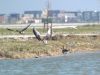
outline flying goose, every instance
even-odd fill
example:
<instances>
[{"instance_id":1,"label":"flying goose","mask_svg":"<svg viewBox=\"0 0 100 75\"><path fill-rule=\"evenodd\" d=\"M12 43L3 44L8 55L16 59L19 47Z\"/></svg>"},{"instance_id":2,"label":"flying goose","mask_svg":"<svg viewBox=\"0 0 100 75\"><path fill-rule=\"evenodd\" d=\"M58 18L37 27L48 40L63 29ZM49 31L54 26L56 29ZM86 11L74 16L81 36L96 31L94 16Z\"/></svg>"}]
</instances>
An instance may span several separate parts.
<instances>
[{"instance_id":1,"label":"flying goose","mask_svg":"<svg viewBox=\"0 0 100 75\"><path fill-rule=\"evenodd\" d=\"M26 29L27 31L27 29L31 24L31 23L24 28L20 30L15 30L8 28L7 29L7 30L12 31L19 32L21 35Z\"/></svg>"},{"instance_id":2,"label":"flying goose","mask_svg":"<svg viewBox=\"0 0 100 75\"><path fill-rule=\"evenodd\" d=\"M52 33L51 28L51 26L50 26L46 34L43 38L42 40L41 35L39 32L40 31L37 31L33 26L33 32L36 38L40 41L42 41L46 44L47 44L47 40L50 39L51 35L52 37L51 31Z\"/></svg>"}]
</instances>

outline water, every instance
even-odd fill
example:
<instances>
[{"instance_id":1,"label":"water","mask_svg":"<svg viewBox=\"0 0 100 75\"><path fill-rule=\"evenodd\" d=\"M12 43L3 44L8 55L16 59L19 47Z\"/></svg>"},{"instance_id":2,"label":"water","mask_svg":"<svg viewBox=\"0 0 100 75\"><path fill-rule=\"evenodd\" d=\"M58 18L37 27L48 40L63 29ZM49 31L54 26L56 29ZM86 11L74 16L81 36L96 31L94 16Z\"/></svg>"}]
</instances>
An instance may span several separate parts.
<instances>
[{"instance_id":1,"label":"water","mask_svg":"<svg viewBox=\"0 0 100 75\"><path fill-rule=\"evenodd\" d=\"M100 52L97 52L93 53L87 53L83 54L85 53L70 54L65 56L55 57L41 58L25 59L9 60L0 60L0 75L100 75Z\"/></svg>"}]
</instances>

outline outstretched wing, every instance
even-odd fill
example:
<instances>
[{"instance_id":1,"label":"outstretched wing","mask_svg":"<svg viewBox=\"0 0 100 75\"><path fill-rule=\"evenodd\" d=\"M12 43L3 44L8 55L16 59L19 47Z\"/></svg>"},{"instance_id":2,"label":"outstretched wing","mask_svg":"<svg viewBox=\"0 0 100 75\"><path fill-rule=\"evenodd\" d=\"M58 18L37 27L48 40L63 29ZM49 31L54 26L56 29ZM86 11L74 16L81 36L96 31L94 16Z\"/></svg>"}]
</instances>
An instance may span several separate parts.
<instances>
[{"instance_id":1,"label":"outstretched wing","mask_svg":"<svg viewBox=\"0 0 100 75\"><path fill-rule=\"evenodd\" d=\"M19 32L19 30L15 30L13 29L7 28L7 30L17 32Z\"/></svg>"},{"instance_id":2,"label":"outstretched wing","mask_svg":"<svg viewBox=\"0 0 100 75\"><path fill-rule=\"evenodd\" d=\"M45 39L41 39L41 36L39 32L34 28L33 27L33 32L35 36L39 41L43 41L43 43L47 44L47 40L50 39L52 34L51 33L52 29L51 31L51 27L49 27L48 32L47 32L45 37L43 38Z\"/></svg>"},{"instance_id":3,"label":"outstretched wing","mask_svg":"<svg viewBox=\"0 0 100 75\"><path fill-rule=\"evenodd\" d=\"M24 28L19 31L22 32L26 30L31 24L31 23Z\"/></svg>"},{"instance_id":4,"label":"outstretched wing","mask_svg":"<svg viewBox=\"0 0 100 75\"><path fill-rule=\"evenodd\" d=\"M42 41L40 33L34 28L33 27L33 32L36 38L40 41Z\"/></svg>"},{"instance_id":5,"label":"outstretched wing","mask_svg":"<svg viewBox=\"0 0 100 75\"><path fill-rule=\"evenodd\" d=\"M50 26L44 38L46 40L50 39L52 34L51 35L52 31Z\"/></svg>"},{"instance_id":6,"label":"outstretched wing","mask_svg":"<svg viewBox=\"0 0 100 75\"><path fill-rule=\"evenodd\" d=\"M31 23L24 28L20 30L15 30L8 28L6 29L10 31L20 32L18 33L22 34L22 32L26 30L31 24Z\"/></svg>"},{"instance_id":7,"label":"outstretched wing","mask_svg":"<svg viewBox=\"0 0 100 75\"><path fill-rule=\"evenodd\" d=\"M7 30L11 31L15 31L15 30L7 28Z\"/></svg>"}]
</instances>

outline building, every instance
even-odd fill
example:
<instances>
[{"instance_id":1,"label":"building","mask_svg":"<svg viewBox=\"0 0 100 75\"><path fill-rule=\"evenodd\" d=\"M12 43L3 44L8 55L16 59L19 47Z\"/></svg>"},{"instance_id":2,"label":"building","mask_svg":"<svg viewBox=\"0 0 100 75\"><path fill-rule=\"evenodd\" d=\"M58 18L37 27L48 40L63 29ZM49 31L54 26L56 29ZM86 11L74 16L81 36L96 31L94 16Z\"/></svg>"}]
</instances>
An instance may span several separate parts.
<instances>
[{"instance_id":1,"label":"building","mask_svg":"<svg viewBox=\"0 0 100 75\"><path fill-rule=\"evenodd\" d=\"M78 23L82 23L83 21L83 12L79 11L76 13L76 18Z\"/></svg>"},{"instance_id":2,"label":"building","mask_svg":"<svg viewBox=\"0 0 100 75\"><path fill-rule=\"evenodd\" d=\"M8 17L8 23L12 23L10 24L14 23L17 23L20 19L20 14L16 13L12 13L14 14L10 14Z\"/></svg>"},{"instance_id":3,"label":"building","mask_svg":"<svg viewBox=\"0 0 100 75\"><path fill-rule=\"evenodd\" d=\"M97 14L98 18L98 22L100 22L100 11L98 11Z\"/></svg>"},{"instance_id":4,"label":"building","mask_svg":"<svg viewBox=\"0 0 100 75\"><path fill-rule=\"evenodd\" d=\"M92 17L91 15L92 21L93 22L98 22L99 20L99 13L96 11L94 11L91 13Z\"/></svg>"},{"instance_id":5,"label":"building","mask_svg":"<svg viewBox=\"0 0 100 75\"><path fill-rule=\"evenodd\" d=\"M100 12L98 11L99 12L95 11L84 11L83 14L83 18L84 22L98 22L100 19Z\"/></svg>"},{"instance_id":6,"label":"building","mask_svg":"<svg viewBox=\"0 0 100 75\"><path fill-rule=\"evenodd\" d=\"M3 23L5 23L5 14L0 14L0 21L1 25Z\"/></svg>"},{"instance_id":7,"label":"building","mask_svg":"<svg viewBox=\"0 0 100 75\"><path fill-rule=\"evenodd\" d=\"M51 21L52 19L53 24L55 21L57 24L58 20L58 16L60 12L59 10L51 10L47 11L46 9L42 11L42 18L43 20L49 18ZM43 22L43 21L42 20L42 22Z\"/></svg>"},{"instance_id":8,"label":"building","mask_svg":"<svg viewBox=\"0 0 100 75\"><path fill-rule=\"evenodd\" d=\"M86 22L92 22L92 12L94 11L84 11L83 14L83 21Z\"/></svg>"},{"instance_id":9,"label":"building","mask_svg":"<svg viewBox=\"0 0 100 75\"><path fill-rule=\"evenodd\" d=\"M42 11L25 11L24 14L27 15L32 15L34 19L35 18L36 19L37 18L41 18Z\"/></svg>"},{"instance_id":10,"label":"building","mask_svg":"<svg viewBox=\"0 0 100 75\"><path fill-rule=\"evenodd\" d=\"M42 11L25 11L24 14L23 19L24 17L24 19L27 24L30 20L31 21L35 23L41 23L41 17Z\"/></svg>"},{"instance_id":11,"label":"building","mask_svg":"<svg viewBox=\"0 0 100 75\"><path fill-rule=\"evenodd\" d=\"M26 11L22 14L14 13L8 15L2 14L0 14L0 23L29 23L30 21L34 23L41 23L45 21L46 20L54 23L82 23L87 22L85 23L96 22L100 22L100 11L64 11L60 10L62 11L58 10L46 10L46 9L42 11ZM48 17L48 20L47 19Z\"/></svg>"},{"instance_id":12,"label":"building","mask_svg":"<svg viewBox=\"0 0 100 75\"><path fill-rule=\"evenodd\" d=\"M70 23L78 22L77 16L77 12L67 11L69 12L65 12L65 22Z\"/></svg>"}]
</instances>

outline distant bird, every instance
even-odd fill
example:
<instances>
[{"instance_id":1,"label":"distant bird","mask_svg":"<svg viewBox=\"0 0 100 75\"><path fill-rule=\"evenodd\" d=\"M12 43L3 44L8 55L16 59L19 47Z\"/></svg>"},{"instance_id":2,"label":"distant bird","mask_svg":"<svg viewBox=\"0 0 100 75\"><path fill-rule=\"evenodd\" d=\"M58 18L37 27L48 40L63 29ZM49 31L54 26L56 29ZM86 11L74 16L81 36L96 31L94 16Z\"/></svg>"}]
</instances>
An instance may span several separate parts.
<instances>
[{"instance_id":1,"label":"distant bird","mask_svg":"<svg viewBox=\"0 0 100 75\"><path fill-rule=\"evenodd\" d=\"M20 30L15 30L8 28L7 29L7 30L12 31L19 32L21 35L26 29L27 31L27 29L31 24L31 23L24 28Z\"/></svg>"},{"instance_id":2,"label":"distant bird","mask_svg":"<svg viewBox=\"0 0 100 75\"><path fill-rule=\"evenodd\" d=\"M41 35L39 32L40 31L37 31L33 26L33 32L37 40L38 38L39 41L43 41L43 43L47 44L47 40L51 37L51 28L50 26L46 34L43 38L42 40Z\"/></svg>"},{"instance_id":3,"label":"distant bird","mask_svg":"<svg viewBox=\"0 0 100 75\"><path fill-rule=\"evenodd\" d=\"M68 54L66 53L70 51L69 50L64 48L64 45L62 51L63 54Z\"/></svg>"}]
</instances>

